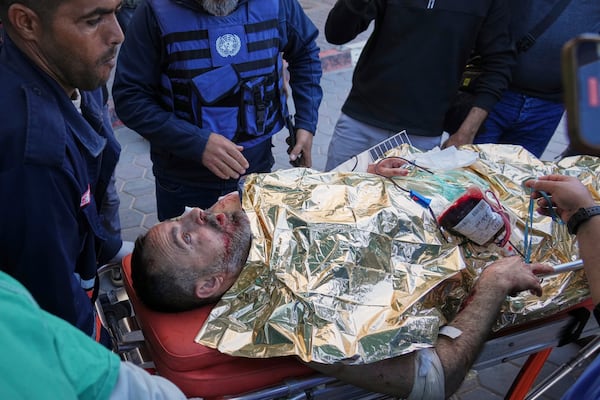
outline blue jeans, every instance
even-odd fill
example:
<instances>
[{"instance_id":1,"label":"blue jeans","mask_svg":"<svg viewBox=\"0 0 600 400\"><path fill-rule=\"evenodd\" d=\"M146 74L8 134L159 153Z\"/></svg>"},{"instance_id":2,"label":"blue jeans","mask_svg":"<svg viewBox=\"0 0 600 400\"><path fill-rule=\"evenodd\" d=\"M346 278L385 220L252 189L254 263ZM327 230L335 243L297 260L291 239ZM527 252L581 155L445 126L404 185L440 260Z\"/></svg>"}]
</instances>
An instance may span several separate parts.
<instances>
[{"instance_id":1,"label":"blue jeans","mask_svg":"<svg viewBox=\"0 0 600 400\"><path fill-rule=\"evenodd\" d=\"M479 133L474 140L474 144L491 143L520 145L539 158L544 152L556 129L564 111L564 105L560 102L549 101L507 90L486 119L483 132Z\"/></svg>"}]
</instances>

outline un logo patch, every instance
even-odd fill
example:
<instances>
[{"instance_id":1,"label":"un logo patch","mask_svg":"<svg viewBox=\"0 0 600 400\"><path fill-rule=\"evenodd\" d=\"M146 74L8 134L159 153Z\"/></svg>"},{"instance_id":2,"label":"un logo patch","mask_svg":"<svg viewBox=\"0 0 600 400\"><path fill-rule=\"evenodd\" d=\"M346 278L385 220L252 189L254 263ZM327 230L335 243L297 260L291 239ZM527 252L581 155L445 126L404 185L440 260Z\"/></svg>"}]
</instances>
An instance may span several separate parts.
<instances>
[{"instance_id":1,"label":"un logo patch","mask_svg":"<svg viewBox=\"0 0 600 400\"><path fill-rule=\"evenodd\" d=\"M241 41L239 37L235 34L224 34L216 39L216 49L218 53L221 57L232 57L236 55L240 51L241 47Z\"/></svg>"}]
</instances>

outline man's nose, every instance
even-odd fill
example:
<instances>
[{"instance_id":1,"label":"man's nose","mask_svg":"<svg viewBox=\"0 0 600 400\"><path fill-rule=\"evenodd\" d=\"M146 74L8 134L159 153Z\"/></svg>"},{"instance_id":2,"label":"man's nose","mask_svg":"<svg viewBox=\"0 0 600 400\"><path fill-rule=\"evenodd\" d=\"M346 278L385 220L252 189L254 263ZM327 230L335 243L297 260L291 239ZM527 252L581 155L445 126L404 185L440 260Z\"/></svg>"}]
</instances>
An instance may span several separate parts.
<instances>
[{"instance_id":1,"label":"man's nose","mask_svg":"<svg viewBox=\"0 0 600 400\"><path fill-rule=\"evenodd\" d=\"M124 40L124 34L117 20L116 13L112 13L112 17L110 23L108 24L109 28L109 34L111 35L110 42L111 45L120 45Z\"/></svg>"},{"instance_id":2,"label":"man's nose","mask_svg":"<svg viewBox=\"0 0 600 400\"><path fill-rule=\"evenodd\" d=\"M205 222L205 211L199 208L195 208L191 213L190 211L190 218L189 218L185 221L191 225L189 226L198 225L203 225Z\"/></svg>"}]
</instances>

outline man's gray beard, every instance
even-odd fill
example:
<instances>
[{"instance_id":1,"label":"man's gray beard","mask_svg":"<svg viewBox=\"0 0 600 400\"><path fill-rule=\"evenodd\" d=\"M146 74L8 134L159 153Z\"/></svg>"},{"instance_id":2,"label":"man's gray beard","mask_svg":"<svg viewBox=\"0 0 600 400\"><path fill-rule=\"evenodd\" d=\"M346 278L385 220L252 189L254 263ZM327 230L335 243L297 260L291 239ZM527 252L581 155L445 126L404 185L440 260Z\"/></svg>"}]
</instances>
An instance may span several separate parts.
<instances>
[{"instance_id":1,"label":"man's gray beard","mask_svg":"<svg viewBox=\"0 0 600 400\"><path fill-rule=\"evenodd\" d=\"M210 14L216 16L224 16L228 15L233 11L234 11L238 4L238 0L201 0L201 4L204 9Z\"/></svg>"}]
</instances>

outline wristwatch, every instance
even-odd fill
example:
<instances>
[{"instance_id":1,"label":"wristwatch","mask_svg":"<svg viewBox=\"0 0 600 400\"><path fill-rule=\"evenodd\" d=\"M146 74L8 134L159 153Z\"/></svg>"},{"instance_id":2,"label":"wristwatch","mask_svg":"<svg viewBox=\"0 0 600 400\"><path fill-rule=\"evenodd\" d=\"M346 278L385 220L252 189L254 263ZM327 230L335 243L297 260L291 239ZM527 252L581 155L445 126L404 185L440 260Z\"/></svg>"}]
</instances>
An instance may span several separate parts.
<instances>
[{"instance_id":1,"label":"wristwatch","mask_svg":"<svg viewBox=\"0 0 600 400\"><path fill-rule=\"evenodd\" d=\"M568 232L571 234L576 234L578 229L581 224L588 220L592 217L600 214L600 206L594 206L586 208L581 208L574 214L570 218L567 223Z\"/></svg>"}]
</instances>

